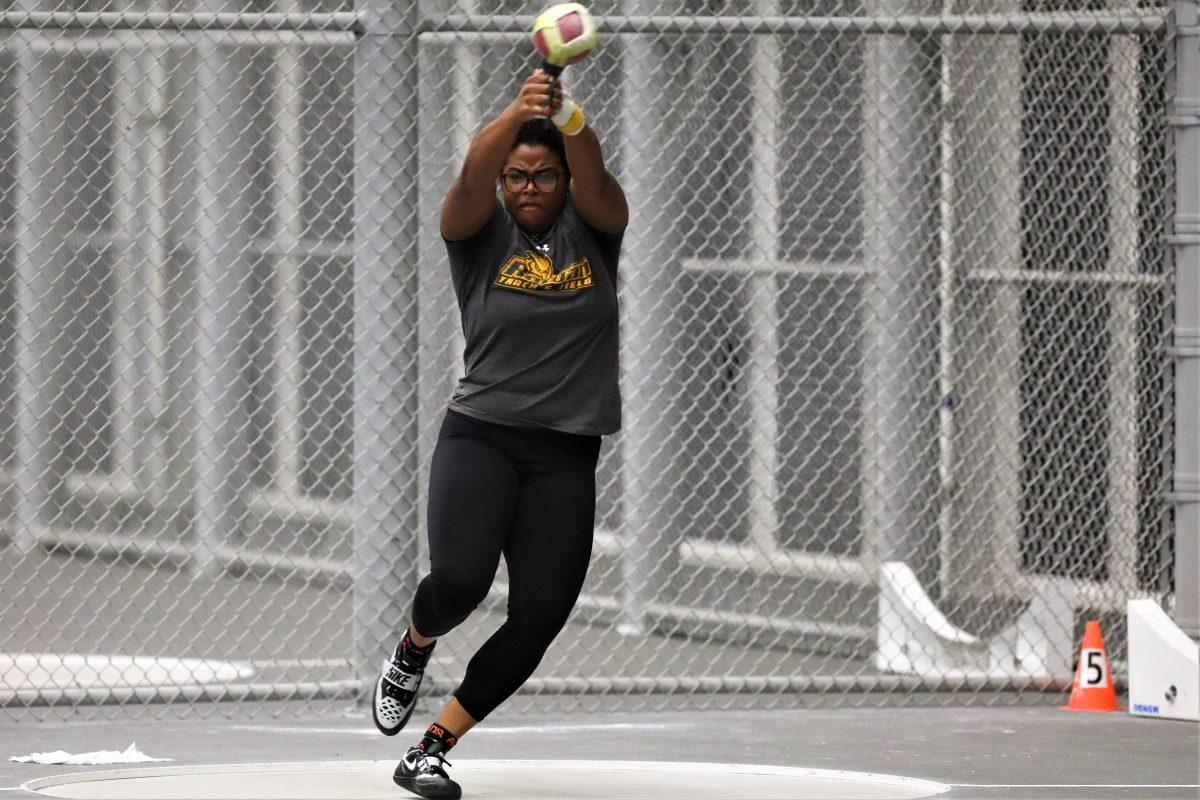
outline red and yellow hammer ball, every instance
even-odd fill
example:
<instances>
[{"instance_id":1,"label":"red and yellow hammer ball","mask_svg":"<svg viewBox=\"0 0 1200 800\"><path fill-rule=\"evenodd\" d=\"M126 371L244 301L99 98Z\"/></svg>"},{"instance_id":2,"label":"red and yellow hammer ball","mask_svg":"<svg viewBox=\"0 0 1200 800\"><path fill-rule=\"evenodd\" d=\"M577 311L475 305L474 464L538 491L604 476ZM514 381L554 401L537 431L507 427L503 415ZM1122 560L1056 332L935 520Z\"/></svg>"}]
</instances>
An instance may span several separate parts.
<instances>
[{"instance_id":1,"label":"red and yellow hammer ball","mask_svg":"<svg viewBox=\"0 0 1200 800\"><path fill-rule=\"evenodd\" d=\"M597 34L594 20L586 8L578 3L563 3L552 6L538 15L533 26L533 36L536 49L547 63L560 67L575 63L587 56L597 43Z\"/></svg>"}]
</instances>

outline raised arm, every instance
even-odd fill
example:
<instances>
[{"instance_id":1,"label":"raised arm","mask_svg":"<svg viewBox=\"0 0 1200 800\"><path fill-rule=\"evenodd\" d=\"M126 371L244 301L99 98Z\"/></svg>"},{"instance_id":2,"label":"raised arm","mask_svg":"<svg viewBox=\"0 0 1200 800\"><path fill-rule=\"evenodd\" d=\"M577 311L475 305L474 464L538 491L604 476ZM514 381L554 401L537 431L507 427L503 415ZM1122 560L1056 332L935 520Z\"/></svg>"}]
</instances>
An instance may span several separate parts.
<instances>
[{"instance_id":1,"label":"raised arm","mask_svg":"<svg viewBox=\"0 0 1200 800\"><path fill-rule=\"evenodd\" d=\"M564 141L568 164L571 174L571 190L576 210L589 225L606 233L617 233L624 230L628 222L628 208L625 196L616 178L605 168L598 138L590 126L585 125L577 134L564 136Z\"/></svg>"},{"instance_id":2,"label":"raised arm","mask_svg":"<svg viewBox=\"0 0 1200 800\"><path fill-rule=\"evenodd\" d=\"M496 194L496 182L521 125L528 120L546 116L550 80L542 71L538 69L523 85L516 99L493 121L484 127L474 138L469 148L460 173L452 185L442 205L440 220L441 235L450 242L468 238L483 227L493 210ZM556 98L561 94L556 86Z\"/></svg>"}]
</instances>

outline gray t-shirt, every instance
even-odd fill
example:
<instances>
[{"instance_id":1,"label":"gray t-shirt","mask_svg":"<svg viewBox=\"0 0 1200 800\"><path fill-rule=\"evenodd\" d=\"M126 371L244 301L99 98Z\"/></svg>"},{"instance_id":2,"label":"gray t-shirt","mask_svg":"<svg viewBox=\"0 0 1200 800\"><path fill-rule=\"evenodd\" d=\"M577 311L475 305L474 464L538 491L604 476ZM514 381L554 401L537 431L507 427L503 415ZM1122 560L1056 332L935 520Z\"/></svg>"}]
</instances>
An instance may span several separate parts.
<instances>
[{"instance_id":1,"label":"gray t-shirt","mask_svg":"<svg viewBox=\"0 0 1200 800\"><path fill-rule=\"evenodd\" d=\"M497 198L493 213L482 229L467 239L446 244L466 342L464 354L465 372L449 403L451 409L484 421L590 435L615 433L621 425L621 403L618 382L618 326L616 280L622 234L607 234L590 227L578 214L570 197L557 223L538 242L522 231Z\"/></svg>"}]
</instances>

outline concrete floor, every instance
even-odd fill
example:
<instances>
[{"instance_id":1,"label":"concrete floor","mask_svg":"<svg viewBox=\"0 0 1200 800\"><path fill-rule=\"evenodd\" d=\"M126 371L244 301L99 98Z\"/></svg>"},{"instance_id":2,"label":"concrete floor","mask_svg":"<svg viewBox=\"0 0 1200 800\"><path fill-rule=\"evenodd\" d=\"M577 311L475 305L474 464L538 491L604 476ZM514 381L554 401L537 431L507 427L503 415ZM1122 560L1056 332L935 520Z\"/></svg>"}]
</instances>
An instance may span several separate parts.
<instances>
[{"instance_id":1,"label":"concrete floor","mask_svg":"<svg viewBox=\"0 0 1200 800\"><path fill-rule=\"evenodd\" d=\"M686 796L686 780L702 781L710 793L729 775L700 775L701 768L671 775L597 773L594 765L546 765L541 771L508 764L504 794L494 761L510 759L718 763L877 773L948 784L947 798L1093 798L1196 798L1200 793L1200 727L1193 723L1133 718L1123 713L1083 714L1043 707L783 709L748 711L691 711L559 713L536 716L498 712L465 737L453 752L451 773L467 785L467 797L654 797L659 800ZM9 757L59 749L74 753L104 749L123 750L133 741L148 755L173 758L173 763L146 767L324 762L327 773L348 775L332 784L310 777L296 796L411 796L390 784L389 773L402 752L419 738L423 717L393 740L377 734L363 713L351 708L342 716L288 720L104 721L0 722L0 799L38 797L20 787L37 778L117 768L27 765L10 762ZM831 783L815 793L779 794L778 790L734 782L743 788L724 797L917 797L912 792L837 794ZM148 796L169 796L169 787L184 788L184 783L159 782ZM260 798L249 782L224 785ZM524 775L530 782L524 791L511 790ZM370 778L370 791L355 781Z\"/></svg>"}]
</instances>

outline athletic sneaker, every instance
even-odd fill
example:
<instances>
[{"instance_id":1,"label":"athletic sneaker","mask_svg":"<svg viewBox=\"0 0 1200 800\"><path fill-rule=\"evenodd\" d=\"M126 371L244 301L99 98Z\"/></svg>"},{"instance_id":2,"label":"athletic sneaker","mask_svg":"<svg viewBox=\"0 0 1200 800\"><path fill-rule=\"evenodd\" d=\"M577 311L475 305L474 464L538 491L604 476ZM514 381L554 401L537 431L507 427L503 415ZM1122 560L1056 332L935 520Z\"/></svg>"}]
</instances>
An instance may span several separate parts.
<instances>
[{"instance_id":1,"label":"athletic sneaker","mask_svg":"<svg viewBox=\"0 0 1200 800\"><path fill-rule=\"evenodd\" d=\"M390 736L396 735L406 724L414 711L417 694L429 656L436 645L436 640L430 647L424 660L415 659L399 644L391 661L385 663L375 688L373 704L373 716L376 727L384 734Z\"/></svg>"},{"instance_id":2,"label":"athletic sneaker","mask_svg":"<svg viewBox=\"0 0 1200 800\"><path fill-rule=\"evenodd\" d=\"M462 796L461 787L448 776L444 767L450 765L443 752L430 752L415 746L408 750L394 772L393 780L399 786L424 798L449 798L456 800Z\"/></svg>"}]
</instances>

